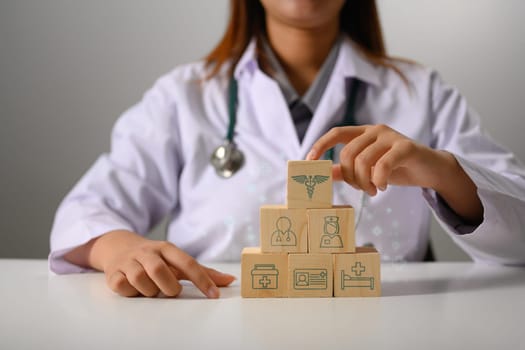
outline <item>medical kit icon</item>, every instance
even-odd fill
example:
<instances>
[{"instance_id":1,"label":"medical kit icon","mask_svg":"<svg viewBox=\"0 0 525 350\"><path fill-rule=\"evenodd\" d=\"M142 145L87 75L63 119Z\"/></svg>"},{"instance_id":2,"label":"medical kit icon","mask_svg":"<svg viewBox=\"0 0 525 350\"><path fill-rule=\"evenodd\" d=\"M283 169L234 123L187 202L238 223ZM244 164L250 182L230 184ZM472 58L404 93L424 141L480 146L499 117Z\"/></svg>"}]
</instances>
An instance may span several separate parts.
<instances>
[{"instance_id":1,"label":"medical kit icon","mask_svg":"<svg viewBox=\"0 0 525 350\"><path fill-rule=\"evenodd\" d=\"M251 272L252 278L252 289L277 289L279 280L279 272L276 268L274 264L256 264Z\"/></svg>"}]
</instances>

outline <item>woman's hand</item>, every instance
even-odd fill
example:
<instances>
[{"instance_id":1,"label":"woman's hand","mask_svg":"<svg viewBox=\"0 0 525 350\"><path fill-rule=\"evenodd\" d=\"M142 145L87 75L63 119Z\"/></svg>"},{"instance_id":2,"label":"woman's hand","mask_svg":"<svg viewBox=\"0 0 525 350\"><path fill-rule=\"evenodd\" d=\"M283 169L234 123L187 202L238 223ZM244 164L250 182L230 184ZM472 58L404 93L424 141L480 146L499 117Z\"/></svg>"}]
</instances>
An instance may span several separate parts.
<instances>
[{"instance_id":1,"label":"woman's hand","mask_svg":"<svg viewBox=\"0 0 525 350\"><path fill-rule=\"evenodd\" d=\"M340 153L340 164L334 165L333 180L343 180L357 189L363 190L373 197L378 189L384 191L389 184L400 185L408 185L432 188L436 187L440 175L435 173L440 169L440 165L444 160L444 156L439 152L418 144L385 125L359 126L335 127L319 139L312 148L306 159L317 159L329 149L338 144L345 144Z\"/></svg>"},{"instance_id":2,"label":"woman's hand","mask_svg":"<svg viewBox=\"0 0 525 350\"><path fill-rule=\"evenodd\" d=\"M388 185L416 186L435 190L457 214L470 223L478 223L482 221L483 209L475 185L461 167L454 156L448 152L435 150L429 147L417 143L385 125L366 125L362 126L350 126L333 128L315 143L307 157L308 161L317 159L328 150L338 144L345 144L339 154L340 164L335 164L333 170L333 180L343 180L357 189L363 190L371 196L375 196L378 190L385 191Z\"/></svg>"},{"instance_id":3,"label":"woman's hand","mask_svg":"<svg viewBox=\"0 0 525 350\"><path fill-rule=\"evenodd\" d=\"M129 297L142 295L149 297L155 297L161 292L167 296L173 297L178 295L182 289L179 280L190 280L209 298L218 298L220 294L218 286L226 286L234 281L235 277L203 266L185 252L169 242L150 240L132 232L119 230L107 233L74 250L65 256L66 260L82 265L82 260L87 260L87 265L105 273L107 284L112 290L121 295Z\"/></svg>"}]
</instances>

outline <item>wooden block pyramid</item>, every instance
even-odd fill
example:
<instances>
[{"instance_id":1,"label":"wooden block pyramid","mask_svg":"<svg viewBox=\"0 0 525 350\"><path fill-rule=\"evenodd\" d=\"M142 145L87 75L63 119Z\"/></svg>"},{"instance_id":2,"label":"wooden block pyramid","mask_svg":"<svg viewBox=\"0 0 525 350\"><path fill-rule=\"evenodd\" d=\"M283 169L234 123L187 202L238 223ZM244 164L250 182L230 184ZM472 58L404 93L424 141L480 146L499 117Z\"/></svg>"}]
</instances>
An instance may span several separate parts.
<instances>
[{"instance_id":1,"label":"wooden block pyramid","mask_svg":"<svg viewBox=\"0 0 525 350\"><path fill-rule=\"evenodd\" d=\"M241 297L254 297L258 298L277 297L352 297L381 296L380 275L380 255L373 247L355 247L355 234L354 209L350 206L333 206L332 201L332 162L328 160L288 161L288 168L286 205L268 205L260 207L260 247L250 247L243 250L241 260Z\"/></svg>"}]
</instances>

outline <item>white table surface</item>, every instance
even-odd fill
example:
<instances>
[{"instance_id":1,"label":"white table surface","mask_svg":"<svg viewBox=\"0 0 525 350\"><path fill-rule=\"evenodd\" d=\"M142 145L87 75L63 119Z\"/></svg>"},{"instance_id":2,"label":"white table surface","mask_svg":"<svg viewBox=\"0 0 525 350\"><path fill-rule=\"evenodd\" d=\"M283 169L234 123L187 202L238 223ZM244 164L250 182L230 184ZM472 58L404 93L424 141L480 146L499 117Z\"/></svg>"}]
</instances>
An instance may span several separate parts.
<instances>
[{"instance_id":1,"label":"white table surface","mask_svg":"<svg viewBox=\"0 0 525 350\"><path fill-rule=\"evenodd\" d=\"M108 290L102 273L94 273L60 276L49 273L46 260L0 260L0 349L259 349L525 349L525 269L465 263L384 264L381 269L383 296L379 298L257 299L241 299L239 282L221 290L222 299L207 300L192 286L186 286L181 296L176 299L123 298ZM214 264L215 268L240 276L240 266L236 264Z\"/></svg>"}]
</instances>

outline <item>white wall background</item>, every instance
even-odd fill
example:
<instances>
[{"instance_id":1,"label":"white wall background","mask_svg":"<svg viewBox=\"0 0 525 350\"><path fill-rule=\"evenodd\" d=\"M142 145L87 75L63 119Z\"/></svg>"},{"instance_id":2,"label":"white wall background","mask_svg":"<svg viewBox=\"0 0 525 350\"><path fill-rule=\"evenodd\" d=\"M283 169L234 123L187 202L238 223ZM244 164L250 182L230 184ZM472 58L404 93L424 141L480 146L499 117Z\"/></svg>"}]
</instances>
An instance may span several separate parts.
<instances>
[{"instance_id":1,"label":"white wall background","mask_svg":"<svg viewBox=\"0 0 525 350\"><path fill-rule=\"evenodd\" d=\"M108 150L111 127L119 115L138 100L155 79L178 64L202 58L222 35L227 17L228 2L224 0L157 0L153 1L97 0L0 0L0 257L41 258L47 257L49 233L55 210L60 200L100 153ZM459 87L480 113L485 126L494 137L525 159L525 140L522 136L525 125L522 85L525 81L525 40L522 16L525 12L525 2L518 0L378 0L389 50L394 55L411 58L438 69L448 81ZM435 226L431 235L440 260L463 260L466 256ZM162 231L157 230L155 237L162 237Z\"/></svg>"}]
</instances>

